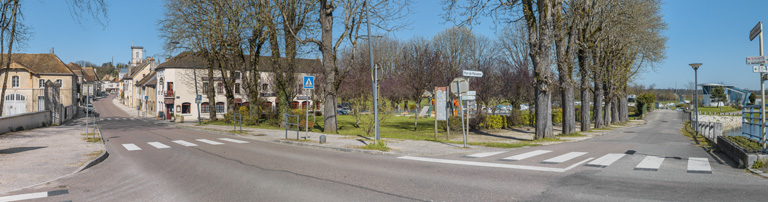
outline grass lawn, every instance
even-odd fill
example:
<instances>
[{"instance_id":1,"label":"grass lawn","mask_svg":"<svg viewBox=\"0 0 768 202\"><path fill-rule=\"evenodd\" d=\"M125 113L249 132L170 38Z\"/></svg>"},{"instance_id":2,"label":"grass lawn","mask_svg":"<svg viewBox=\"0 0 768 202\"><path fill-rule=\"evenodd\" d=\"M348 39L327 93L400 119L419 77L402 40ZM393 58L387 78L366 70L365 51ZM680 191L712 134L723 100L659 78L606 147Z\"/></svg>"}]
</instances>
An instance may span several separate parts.
<instances>
[{"instance_id":1,"label":"grass lawn","mask_svg":"<svg viewBox=\"0 0 768 202\"><path fill-rule=\"evenodd\" d=\"M383 115L379 114L384 121L380 121L381 128L380 133L382 138L422 140L451 143L459 143L452 141L445 141L446 135L445 129L438 128L437 140L435 139L434 122L434 118L418 118L418 127L414 131L414 117ZM357 136L365 136L372 137L374 133L371 129L370 134L366 130L371 125L369 124L373 119L370 113L369 115L360 115L360 126L355 128L355 115L338 115L338 134L342 135ZM540 141L526 141L518 143L502 143L480 142L469 142L470 145L479 145L492 147L513 148L528 146L537 146ZM311 131L316 132L323 132L324 119L319 116L315 118L317 122ZM284 129L263 123L258 126L244 126L242 127L272 129ZM232 126L226 123L222 120L211 122L207 124ZM461 134L461 132L451 131L451 136L453 137ZM552 142L558 140L548 140ZM311 115L309 120L312 121Z\"/></svg>"},{"instance_id":2,"label":"grass lawn","mask_svg":"<svg viewBox=\"0 0 768 202\"><path fill-rule=\"evenodd\" d=\"M742 111L740 110L732 108L734 107L728 106L714 107L700 106L699 109L700 112L710 112L708 113L714 112L716 113L721 112L725 113L726 112L731 112Z\"/></svg>"}]
</instances>

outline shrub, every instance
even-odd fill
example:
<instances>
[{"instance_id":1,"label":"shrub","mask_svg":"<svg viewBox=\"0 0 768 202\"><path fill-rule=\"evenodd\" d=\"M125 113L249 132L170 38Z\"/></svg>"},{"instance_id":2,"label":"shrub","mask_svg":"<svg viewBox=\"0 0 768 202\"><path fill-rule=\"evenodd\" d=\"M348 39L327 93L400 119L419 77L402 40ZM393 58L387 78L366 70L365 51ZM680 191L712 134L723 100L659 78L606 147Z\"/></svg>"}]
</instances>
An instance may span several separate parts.
<instances>
[{"instance_id":1,"label":"shrub","mask_svg":"<svg viewBox=\"0 0 768 202\"><path fill-rule=\"evenodd\" d=\"M230 124L233 122L234 118L234 111L229 111L225 114L224 115L224 119L225 123Z\"/></svg>"},{"instance_id":2,"label":"shrub","mask_svg":"<svg viewBox=\"0 0 768 202\"><path fill-rule=\"evenodd\" d=\"M563 119L562 115L563 117L562 109L556 109L552 111L552 120L553 124L558 124L562 123Z\"/></svg>"},{"instance_id":3,"label":"shrub","mask_svg":"<svg viewBox=\"0 0 768 202\"><path fill-rule=\"evenodd\" d=\"M511 128L517 126L523 125L523 120L522 113L521 111L517 109L513 109L512 111L511 109L509 116L506 117L506 126L507 128Z\"/></svg>"},{"instance_id":4,"label":"shrub","mask_svg":"<svg viewBox=\"0 0 768 202\"><path fill-rule=\"evenodd\" d=\"M460 118L460 116L451 116L450 118L449 116L449 121L448 121L450 125L450 129L453 131L461 131L462 126L462 122Z\"/></svg>"},{"instance_id":5,"label":"shrub","mask_svg":"<svg viewBox=\"0 0 768 202\"><path fill-rule=\"evenodd\" d=\"M523 125L529 126L533 126L535 123L535 118L536 118L534 113L530 113L522 116L523 117L522 119Z\"/></svg>"},{"instance_id":6,"label":"shrub","mask_svg":"<svg viewBox=\"0 0 768 202\"><path fill-rule=\"evenodd\" d=\"M765 165L765 163L759 159L758 159L753 163L752 168L753 169L760 169L764 167Z\"/></svg>"},{"instance_id":7,"label":"shrub","mask_svg":"<svg viewBox=\"0 0 768 202\"><path fill-rule=\"evenodd\" d=\"M489 129L500 129L506 126L506 119L504 116L500 115L489 115L484 117L483 126L484 128Z\"/></svg>"}]
</instances>

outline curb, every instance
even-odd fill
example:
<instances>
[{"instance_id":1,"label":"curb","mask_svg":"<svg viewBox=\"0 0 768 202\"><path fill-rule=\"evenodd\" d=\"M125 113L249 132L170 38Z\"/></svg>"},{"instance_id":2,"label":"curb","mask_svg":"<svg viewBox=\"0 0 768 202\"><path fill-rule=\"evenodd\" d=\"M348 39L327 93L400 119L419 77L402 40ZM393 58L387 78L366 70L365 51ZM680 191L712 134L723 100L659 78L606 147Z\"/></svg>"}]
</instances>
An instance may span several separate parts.
<instances>
[{"instance_id":1,"label":"curb","mask_svg":"<svg viewBox=\"0 0 768 202\"><path fill-rule=\"evenodd\" d=\"M749 168L747 168L747 170L754 174L762 177L768 179L768 173L766 173L760 170Z\"/></svg>"}]
</instances>

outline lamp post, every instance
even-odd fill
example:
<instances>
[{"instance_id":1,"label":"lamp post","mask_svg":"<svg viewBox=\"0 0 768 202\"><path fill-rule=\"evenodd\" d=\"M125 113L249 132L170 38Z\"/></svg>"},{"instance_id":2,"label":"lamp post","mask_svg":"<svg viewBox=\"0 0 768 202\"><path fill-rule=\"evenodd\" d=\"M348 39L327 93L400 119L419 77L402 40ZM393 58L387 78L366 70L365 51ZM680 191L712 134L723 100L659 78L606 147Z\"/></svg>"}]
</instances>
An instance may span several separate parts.
<instances>
[{"instance_id":1,"label":"lamp post","mask_svg":"<svg viewBox=\"0 0 768 202\"><path fill-rule=\"evenodd\" d=\"M701 63L690 63L692 64L688 64L694 69L695 73L695 84L694 88L695 94L695 103L694 101L695 110L696 114L695 123L696 124L694 128L695 128L696 134L697 135L699 134L698 129L698 114L699 116L698 107L699 102L698 97L698 91L697 72L698 68L703 64Z\"/></svg>"},{"instance_id":2,"label":"lamp post","mask_svg":"<svg viewBox=\"0 0 768 202\"><path fill-rule=\"evenodd\" d=\"M367 0L364 4L366 12L367 29L368 37L368 44L370 59L369 64L370 62L370 68L374 75L372 81L372 95L373 99L374 121L375 133L374 144L378 144L380 137L379 119L378 108L378 94L377 90L378 83L376 78L378 78L376 70L374 66L374 57L372 51L371 29L370 27L369 6Z\"/></svg>"},{"instance_id":3,"label":"lamp post","mask_svg":"<svg viewBox=\"0 0 768 202\"><path fill-rule=\"evenodd\" d=\"M197 108L197 117L198 125L201 125L201 121L200 102L198 101L198 97L202 97L199 95L198 88L196 72L196 67L195 54L189 47L183 46L179 48L184 48L192 53L193 65L193 73L195 88L195 101ZM181 44L177 41L173 41L169 43L176 45Z\"/></svg>"}]
</instances>

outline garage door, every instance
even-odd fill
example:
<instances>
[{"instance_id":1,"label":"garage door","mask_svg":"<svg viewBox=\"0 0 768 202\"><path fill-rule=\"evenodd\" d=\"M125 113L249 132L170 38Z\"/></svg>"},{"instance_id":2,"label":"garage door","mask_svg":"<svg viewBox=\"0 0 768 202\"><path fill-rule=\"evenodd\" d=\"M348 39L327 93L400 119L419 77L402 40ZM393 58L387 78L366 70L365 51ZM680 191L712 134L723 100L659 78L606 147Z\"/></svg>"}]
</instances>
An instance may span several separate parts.
<instances>
[{"instance_id":1,"label":"garage door","mask_svg":"<svg viewBox=\"0 0 768 202\"><path fill-rule=\"evenodd\" d=\"M6 116L9 116L17 114L25 113L26 111L26 98L24 95L18 94L10 94L5 96L4 112Z\"/></svg>"}]
</instances>

